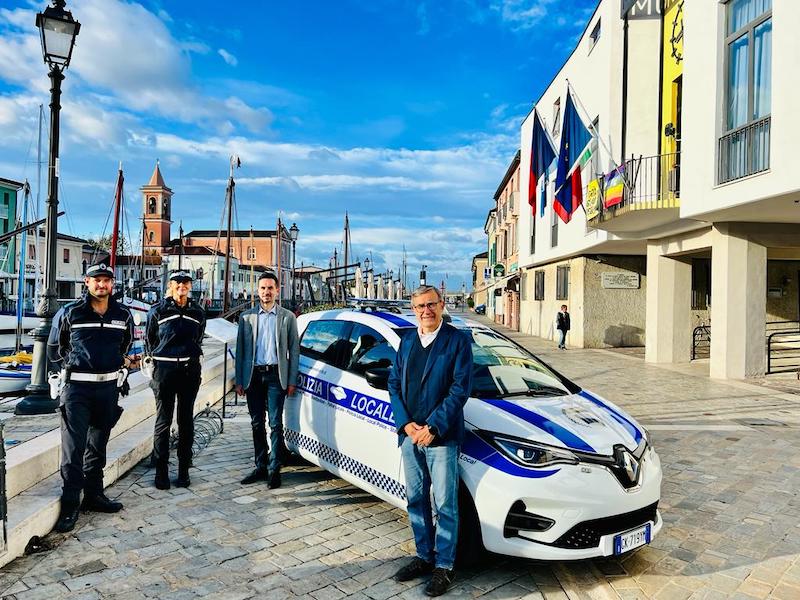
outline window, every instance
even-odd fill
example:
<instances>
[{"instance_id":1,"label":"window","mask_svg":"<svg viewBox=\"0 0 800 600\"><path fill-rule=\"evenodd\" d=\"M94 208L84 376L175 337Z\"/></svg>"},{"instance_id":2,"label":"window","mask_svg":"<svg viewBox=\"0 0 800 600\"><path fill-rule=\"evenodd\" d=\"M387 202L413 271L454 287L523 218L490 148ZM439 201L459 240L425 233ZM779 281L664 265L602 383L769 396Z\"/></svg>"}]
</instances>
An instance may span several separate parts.
<instances>
[{"instance_id":1,"label":"window","mask_svg":"<svg viewBox=\"0 0 800 600\"><path fill-rule=\"evenodd\" d=\"M168 220L170 219L170 217L169 210L170 212L169 200L168 198L164 198L162 201L162 218Z\"/></svg>"},{"instance_id":2,"label":"window","mask_svg":"<svg viewBox=\"0 0 800 600\"><path fill-rule=\"evenodd\" d=\"M724 183L769 169L770 142L772 25L772 0L729 0L726 8L724 128L726 132L719 140L718 183Z\"/></svg>"},{"instance_id":3,"label":"window","mask_svg":"<svg viewBox=\"0 0 800 600\"><path fill-rule=\"evenodd\" d=\"M155 214L156 210L157 202L155 197L150 197L148 200L148 213L151 214Z\"/></svg>"},{"instance_id":4,"label":"window","mask_svg":"<svg viewBox=\"0 0 800 600\"><path fill-rule=\"evenodd\" d=\"M559 96L554 103L553 108L553 117L552 136L560 136L561 100Z\"/></svg>"},{"instance_id":5,"label":"window","mask_svg":"<svg viewBox=\"0 0 800 600\"><path fill-rule=\"evenodd\" d=\"M248 260L256 260L256 248L251 246L247 248L247 256Z\"/></svg>"},{"instance_id":6,"label":"window","mask_svg":"<svg viewBox=\"0 0 800 600\"><path fill-rule=\"evenodd\" d=\"M544 300L545 294L545 272L542 270L537 270L534 274L534 300L540 301Z\"/></svg>"},{"instance_id":7,"label":"window","mask_svg":"<svg viewBox=\"0 0 800 600\"><path fill-rule=\"evenodd\" d=\"M557 266L556 297L557 300L567 300L569 293L569 266Z\"/></svg>"},{"instance_id":8,"label":"window","mask_svg":"<svg viewBox=\"0 0 800 600\"><path fill-rule=\"evenodd\" d=\"M692 260L692 310L707 310L710 305L711 293L711 260L707 258L696 258Z\"/></svg>"},{"instance_id":9,"label":"window","mask_svg":"<svg viewBox=\"0 0 800 600\"><path fill-rule=\"evenodd\" d=\"M68 248L64 248L63 251L63 263L68 264L70 261L70 253Z\"/></svg>"},{"instance_id":10,"label":"window","mask_svg":"<svg viewBox=\"0 0 800 600\"><path fill-rule=\"evenodd\" d=\"M3 199L3 205L8 206L10 202L10 193L8 192L4 192Z\"/></svg>"},{"instance_id":11,"label":"window","mask_svg":"<svg viewBox=\"0 0 800 600\"><path fill-rule=\"evenodd\" d=\"M522 271L520 278L520 301L524 301L528 299L528 294L527 290L528 284L528 271Z\"/></svg>"},{"instance_id":12,"label":"window","mask_svg":"<svg viewBox=\"0 0 800 600\"><path fill-rule=\"evenodd\" d=\"M27 259L30 260L35 260L36 258L36 248L35 244L29 244L28 247Z\"/></svg>"},{"instance_id":13,"label":"window","mask_svg":"<svg viewBox=\"0 0 800 600\"><path fill-rule=\"evenodd\" d=\"M601 21L599 18L591 32L589 40L589 51L591 51L600 39L601 31Z\"/></svg>"},{"instance_id":14,"label":"window","mask_svg":"<svg viewBox=\"0 0 800 600\"><path fill-rule=\"evenodd\" d=\"M154 231L150 231L149 233L148 231L148 239L149 243L154 243L155 238L155 234Z\"/></svg>"},{"instance_id":15,"label":"window","mask_svg":"<svg viewBox=\"0 0 800 600\"><path fill-rule=\"evenodd\" d=\"M349 358L353 353L353 345L349 340L347 334L352 324L345 321L318 320L311 321L302 336L300 343L300 353L310 358L320 360L340 368L349 363Z\"/></svg>"},{"instance_id":16,"label":"window","mask_svg":"<svg viewBox=\"0 0 800 600\"><path fill-rule=\"evenodd\" d=\"M378 368L389 368L393 365L396 352L385 338L375 330L363 324L355 323L349 337L349 342L352 346L352 352L349 359L347 370L362 376L367 370Z\"/></svg>"}]
</instances>

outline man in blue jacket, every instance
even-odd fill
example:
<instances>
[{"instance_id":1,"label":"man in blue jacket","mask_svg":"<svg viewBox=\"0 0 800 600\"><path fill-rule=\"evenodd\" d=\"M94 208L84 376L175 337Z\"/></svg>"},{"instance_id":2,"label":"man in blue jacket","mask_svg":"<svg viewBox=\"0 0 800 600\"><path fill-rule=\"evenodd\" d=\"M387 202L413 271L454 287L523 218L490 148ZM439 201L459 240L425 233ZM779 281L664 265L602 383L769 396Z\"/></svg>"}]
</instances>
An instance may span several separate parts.
<instances>
[{"instance_id":1,"label":"man in blue jacket","mask_svg":"<svg viewBox=\"0 0 800 600\"><path fill-rule=\"evenodd\" d=\"M412 295L411 301L420 327L402 338L389 379L389 390L404 466L409 518L415 540L417 556L394 575L397 581L406 581L433 573L424 593L430 596L439 596L447 591L454 579L454 566L458 533L459 448L464 436L463 406L469 396L472 374L471 342L468 336L443 320L444 303L438 288L422 285ZM438 519L435 526L432 518L431 487Z\"/></svg>"}]
</instances>

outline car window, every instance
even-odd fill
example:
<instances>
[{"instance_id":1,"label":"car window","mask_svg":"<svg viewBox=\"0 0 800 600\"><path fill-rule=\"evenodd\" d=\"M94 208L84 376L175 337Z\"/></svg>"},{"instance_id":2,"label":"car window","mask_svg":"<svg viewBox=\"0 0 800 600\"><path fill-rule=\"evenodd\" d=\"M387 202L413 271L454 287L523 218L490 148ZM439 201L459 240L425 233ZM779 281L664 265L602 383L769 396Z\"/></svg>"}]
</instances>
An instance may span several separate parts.
<instances>
[{"instance_id":1,"label":"car window","mask_svg":"<svg viewBox=\"0 0 800 600\"><path fill-rule=\"evenodd\" d=\"M347 335L352 324L346 321L330 320L316 320L310 322L303 334L300 343L300 353L310 358L323 361L331 365L342 368L348 364L353 349Z\"/></svg>"},{"instance_id":2,"label":"car window","mask_svg":"<svg viewBox=\"0 0 800 600\"><path fill-rule=\"evenodd\" d=\"M482 328L471 329L473 358L473 373L472 396L485 398L500 395L528 394L533 395L565 395L570 393L557 375L533 355L498 333Z\"/></svg>"},{"instance_id":3,"label":"car window","mask_svg":"<svg viewBox=\"0 0 800 600\"><path fill-rule=\"evenodd\" d=\"M387 368L392 366L395 356L395 351L387 340L379 333L370 327L359 323L354 323L349 338L352 349L348 362L347 370L362 376L367 370L375 368Z\"/></svg>"}]
</instances>

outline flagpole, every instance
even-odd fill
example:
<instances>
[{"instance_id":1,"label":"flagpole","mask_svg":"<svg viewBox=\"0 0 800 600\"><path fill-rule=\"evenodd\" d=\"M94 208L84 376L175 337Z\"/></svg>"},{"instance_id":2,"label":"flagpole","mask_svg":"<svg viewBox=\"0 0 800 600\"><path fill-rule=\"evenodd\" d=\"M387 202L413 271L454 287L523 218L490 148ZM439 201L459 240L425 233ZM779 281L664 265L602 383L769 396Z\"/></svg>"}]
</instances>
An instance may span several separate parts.
<instances>
[{"instance_id":1,"label":"flagpole","mask_svg":"<svg viewBox=\"0 0 800 600\"><path fill-rule=\"evenodd\" d=\"M577 102L578 107L582 110L589 123L589 127L603 148L607 153L611 161L614 166L614 170L618 172L621 166L614 158L610 148L605 143L594 125L593 121L589 118L589 114L582 102L577 92L568 79L566 81L568 88L568 92L572 92L573 96ZM623 177L623 183L630 193L632 189L629 184L627 177Z\"/></svg>"}]
</instances>

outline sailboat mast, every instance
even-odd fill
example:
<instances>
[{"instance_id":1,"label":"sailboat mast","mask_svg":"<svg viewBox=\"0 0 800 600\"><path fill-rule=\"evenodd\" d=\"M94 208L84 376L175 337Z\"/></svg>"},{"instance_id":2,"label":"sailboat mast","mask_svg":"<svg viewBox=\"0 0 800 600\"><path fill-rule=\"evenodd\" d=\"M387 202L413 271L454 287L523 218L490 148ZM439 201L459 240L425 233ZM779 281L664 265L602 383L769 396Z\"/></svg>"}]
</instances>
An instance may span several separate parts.
<instances>
[{"instance_id":1,"label":"sailboat mast","mask_svg":"<svg viewBox=\"0 0 800 600\"><path fill-rule=\"evenodd\" d=\"M18 279L18 286L16 314L17 319L16 328L15 353L21 351L21 342L23 330L22 322L24 315L24 287L27 240L27 230L23 230L21 237L20 260ZM23 198L22 223L27 225L28 213L28 206L30 199L30 187L26 178L23 188Z\"/></svg>"},{"instance_id":2,"label":"sailboat mast","mask_svg":"<svg viewBox=\"0 0 800 600\"><path fill-rule=\"evenodd\" d=\"M183 246L183 237L182 220L179 225L179 245L178 266L178 270L181 271L182 269Z\"/></svg>"},{"instance_id":3,"label":"sailboat mast","mask_svg":"<svg viewBox=\"0 0 800 600\"><path fill-rule=\"evenodd\" d=\"M227 312L230 306L229 297L230 265L231 244L230 240L231 236L233 200L235 191L235 184L233 176L235 166L240 166L240 158L236 155L230 156L230 167L229 180L226 192L227 225L226 234L223 299L223 313Z\"/></svg>"},{"instance_id":4,"label":"sailboat mast","mask_svg":"<svg viewBox=\"0 0 800 600\"><path fill-rule=\"evenodd\" d=\"M349 247L349 219L347 210L345 215L344 238L344 263L345 267L344 278L344 283L342 289L343 302L346 302L346 291L348 283Z\"/></svg>"},{"instance_id":5,"label":"sailboat mast","mask_svg":"<svg viewBox=\"0 0 800 600\"><path fill-rule=\"evenodd\" d=\"M122 162L119 163L118 177L115 192L114 218L111 247L111 255L109 261L112 272L116 264L117 253L118 249L121 207L123 183L124 177L123 178Z\"/></svg>"}]
</instances>

